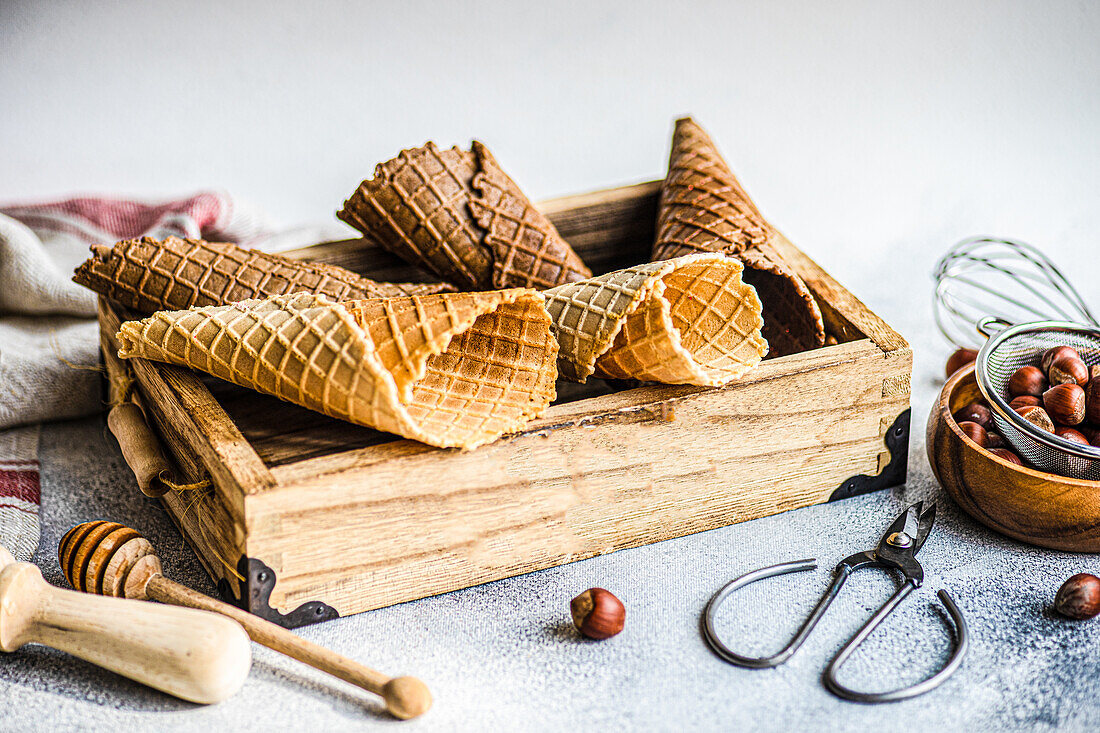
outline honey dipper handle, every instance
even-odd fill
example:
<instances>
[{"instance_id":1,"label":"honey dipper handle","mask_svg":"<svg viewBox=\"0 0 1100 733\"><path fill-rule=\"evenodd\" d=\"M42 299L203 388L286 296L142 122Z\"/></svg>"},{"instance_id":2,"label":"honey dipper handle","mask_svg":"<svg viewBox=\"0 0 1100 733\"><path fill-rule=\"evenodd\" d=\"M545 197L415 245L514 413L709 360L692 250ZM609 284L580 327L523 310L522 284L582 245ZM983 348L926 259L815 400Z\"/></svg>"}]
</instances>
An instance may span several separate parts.
<instances>
[{"instance_id":1,"label":"honey dipper handle","mask_svg":"<svg viewBox=\"0 0 1100 733\"><path fill-rule=\"evenodd\" d=\"M38 643L60 650L180 698L199 703L216 703L234 694L242 686L251 666L251 650L247 636L238 623L217 615L139 601L90 595L47 585L37 567L28 563L13 563L0 571L0 649L11 653L27 643Z\"/></svg>"},{"instance_id":2,"label":"honey dipper handle","mask_svg":"<svg viewBox=\"0 0 1100 733\"><path fill-rule=\"evenodd\" d=\"M168 579L161 575L155 575L144 588L147 596L153 600L221 613L239 622L254 641L368 691L382 696L390 713L401 719L416 717L426 711L431 705L430 693L421 681L410 677L391 678L386 675L302 638L282 627L225 602L219 601Z\"/></svg>"}]
</instances>

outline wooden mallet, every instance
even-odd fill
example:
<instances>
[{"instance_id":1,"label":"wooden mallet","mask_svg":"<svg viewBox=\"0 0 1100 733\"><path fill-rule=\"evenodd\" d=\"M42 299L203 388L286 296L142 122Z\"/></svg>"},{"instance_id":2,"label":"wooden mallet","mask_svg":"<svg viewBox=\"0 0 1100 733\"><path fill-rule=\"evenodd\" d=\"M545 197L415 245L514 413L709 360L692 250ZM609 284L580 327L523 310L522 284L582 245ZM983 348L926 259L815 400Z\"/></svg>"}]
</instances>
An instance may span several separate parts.
<instances>
[{"instance_id":1,"label":"wooden mallet","mask_svg":"<svg viewBox=\"0 0 1100 733\"><path fill-rule=\"evenodd\" d=\"M94 598L47 584L36 565L17 561L0 545L0 652L14 652L27 643L36 643L54 648L186 700L205 704L216 703L236 693L247 677L251 663L251 646L241 625L223 616L187 608L175 608L117 598Z\"/></svg>"},{"instance_id":2,"label":"wooden mallet","mask_svg":"<svg viewBox=\"0 0 1100 733\"><path fill-rule=\"evenodd\" d=\"M389 712L398 719L416 718L430 708L432 700L428 687L417 678L406 676L392 678L299 637L288 630L230 604L216 600L168 579L163 575L161 562L152 545L137 531L117 523L99 520L72 527L59 544L59 558L63 572L75 589L96 594L159 602L211 611L225 615L240 623L254 641L382 697Z\"/></svg>"}]
</instances>

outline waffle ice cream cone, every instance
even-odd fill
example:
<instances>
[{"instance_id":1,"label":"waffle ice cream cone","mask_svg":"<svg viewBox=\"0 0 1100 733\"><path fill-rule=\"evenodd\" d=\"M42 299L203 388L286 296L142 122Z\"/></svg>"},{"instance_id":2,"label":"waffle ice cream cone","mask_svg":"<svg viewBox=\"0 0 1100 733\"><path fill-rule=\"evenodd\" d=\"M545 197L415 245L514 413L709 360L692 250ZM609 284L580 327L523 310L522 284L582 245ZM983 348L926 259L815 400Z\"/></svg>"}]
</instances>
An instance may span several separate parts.
<instances>
[{"instance_id":1,"label":"waffle ice cream cone","mask_svg":"<svg viewBox=\"0 0 1100 733\"><path fill-rule=\"evenodd\" d=\"M514 289L485 293L442 294L337 303L322 295L290 294L226 305L156 313L145 320L124 322L118 335L120 358L141 357L199 369L226 380L335 417L441 447L472 448L519 429L546 409L555 396L557 346L542 299L530 290Z\"/></svg>"},{"instance_id":2,"label":"waffle ice cream cone","mask_svg":"<svg viewBox=\"0 0 1100 733\"><path fill-rule=\"evenodd\" d=\"M562 378L583 382L590 376L718 387L740 376L762 359L769 346L761 336L761 303L752 287L742 282L743 264L719 253L698 253L684 257L648 263L543 292L560 348L558 366Z\"/></svg>"},{"instance_id":3,"label":"waffle ice cream cone","mask_svg":"<svg viewBox=\"0 0 1100 733\"><path fill-rule=\"evenodd\" d=\"M821 312L806 284L781 257L773 244L778 233L762 216L732 172L708 134L690 118L677 120L668 173L661 190L653 260L663 260L697 252L721 252L740 259L745 265L744 281L755 288L764 306L764 334L774 355L784 355L818 347L824 343L824 327Z\"/></svg>"},{"instance_id":4,"label":"waffle ice cream cone","mask_svg":"<svg viewBox=\"0 0 1100 733\"><path fill-rule=\"evenodd\" d=\"M453 289L440 283L425 284L377 282L335 265L296 260L231 244L173 237L160 241L146 237L118 242L112 247L92 245L93 255L75 271L74 281L135 311L147 313L163 310L179 310L198 306L223 305L244 300L296 292L308 292L326 295L337 301L434 293Z\"/></svg>"},{"instance_id":5,"label":"waffle ice cream cone","mask_svg":"<svg viewBox=\"0 0 1100 733\"><path fill-rule=\"evenodd\" d=\"M363 182L337 215L368 238L414 264L424 267L464 290L483 290L519 287L542 289L591 277L590 271L547 219L530 202L481 142L474 141L469 152L456 147L441 151L432 141L419 148L402 151L397 157L377 166L374 178Z\"/></svg>"}]
</instances>

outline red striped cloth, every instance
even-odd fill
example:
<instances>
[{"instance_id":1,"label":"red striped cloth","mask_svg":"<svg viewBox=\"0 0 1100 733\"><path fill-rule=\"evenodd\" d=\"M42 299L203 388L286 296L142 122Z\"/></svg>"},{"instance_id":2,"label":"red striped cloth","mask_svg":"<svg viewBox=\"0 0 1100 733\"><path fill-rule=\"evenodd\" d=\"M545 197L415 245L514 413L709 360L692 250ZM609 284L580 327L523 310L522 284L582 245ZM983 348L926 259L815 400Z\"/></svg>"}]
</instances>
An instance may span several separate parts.
<instances>
[{"instance_id":1,"label":"red striped cloth","mask_svg":"<svg viewBox=\"0 0 1100 733\"><path fill-rule=\"evenodd\" d=\"M14 428L0 431L0 542L19 560L30 560L39 542L40 475L37 454L39 421L78 417L101 409L99 373L82 368L99 362L93 295L70 281L72 269L88 255L87 245L146 235L161 238L172 235L253 244L272 233L251 212L236 205L228 195L206 191L183 199L152 203L119 198L84 196L48 202L0 206L0 388L0 428Z\"/></svg>"}]
</instances>

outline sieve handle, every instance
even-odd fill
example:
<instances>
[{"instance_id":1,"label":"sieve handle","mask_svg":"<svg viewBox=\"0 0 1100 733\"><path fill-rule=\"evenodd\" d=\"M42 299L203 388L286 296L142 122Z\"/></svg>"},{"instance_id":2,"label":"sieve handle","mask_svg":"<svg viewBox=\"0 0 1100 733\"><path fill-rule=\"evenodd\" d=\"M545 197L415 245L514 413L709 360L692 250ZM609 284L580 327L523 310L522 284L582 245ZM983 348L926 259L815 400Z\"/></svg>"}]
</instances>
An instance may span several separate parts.
<instances>
[{"instance_id":1,"label":"sieve handle","mask_svg":"<svg viewBox=\"0 0 1100 733\"><path fill-rule=\"evenodd\" d=\"M976 330L987 338L990 338L1013 325L1013 324L1001 318L992 316L980 319L976 325Z\"/></svg>"}]
</instances>

